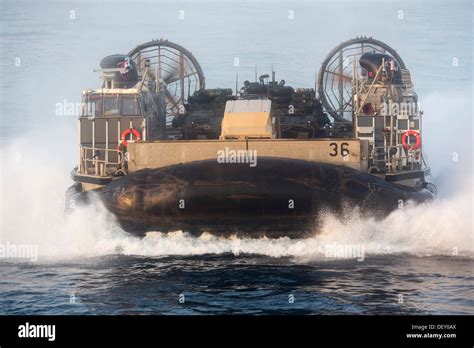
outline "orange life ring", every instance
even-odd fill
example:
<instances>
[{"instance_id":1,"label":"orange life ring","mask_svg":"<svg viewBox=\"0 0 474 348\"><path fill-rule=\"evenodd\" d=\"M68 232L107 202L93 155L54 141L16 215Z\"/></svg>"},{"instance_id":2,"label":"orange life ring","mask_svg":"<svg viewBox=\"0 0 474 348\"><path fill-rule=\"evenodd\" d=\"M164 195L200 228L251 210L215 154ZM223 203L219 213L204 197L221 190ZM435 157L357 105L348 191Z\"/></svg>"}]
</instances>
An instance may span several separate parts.
<instances>
[{"instance_id":1,"label":"orange life ring","mask_svg":"<svg viewBox=\"0 0 474 348\"><path fill-rule=\"evenodd\" d=\"M404 132L402 136L401 142L404 149L407 150L416 150L420 148L421 146L421 137L419 132L414 130L409 130L405 132ZM407 141L407 137L409 136L413 136L417 139L416 140L415 144L408 144Z\"/></svg>"},{"instance_id":2,"label":"orange life ring","mask_svg":"<svg viewBox=\"0 0 474 348\"><path fill-rule=\"evenodd\" d=\"M129 145L128 144L126 139L128 135L133 134L136 138L137 141L141 140L141 135L139 131L137 129L133 128L128 128L122 133L121 138L121 145L122 143L125 148Z\"/></svg>"}]
</instances>

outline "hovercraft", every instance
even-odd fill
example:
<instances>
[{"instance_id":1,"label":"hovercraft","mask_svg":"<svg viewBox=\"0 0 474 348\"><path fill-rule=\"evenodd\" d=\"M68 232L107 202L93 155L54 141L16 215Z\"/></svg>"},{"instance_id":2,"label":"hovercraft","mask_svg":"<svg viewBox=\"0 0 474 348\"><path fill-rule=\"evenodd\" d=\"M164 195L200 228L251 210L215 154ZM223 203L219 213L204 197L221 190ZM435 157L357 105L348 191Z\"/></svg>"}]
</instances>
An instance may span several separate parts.
<instances>
[{"instance_id":1,"label":"hovercraft","mask_svg":"<svg viewBox=\"0 0 474 348\"><path fill-rule=\"evenodd\" d=\"M253 82L245 81L241 89L233 93L229 88L206 89L204 74L195 57L183 47L166 40L155 40L138 46L127 54L108 56L101 61L102 88L83 91L83 111L78 120L78 164L71 174L75 184L67 190L67 210L89 202L92 196L98 197L127 232L138 234L154 231L166 232L180 230L197 234L208 232L220 235L234 234L255 237L301 237L316 231L321 214L330 213L342 216L354 206L363 214L382 217L410 202L420 203L434 199L437 192L423 153L422 116L409 72L400 56L386 44L371 38L356 38L340 44L323 61L317 80L317 89L295 88L275 79L275 72L261 76Z\"/></svg>"}]
</instances>

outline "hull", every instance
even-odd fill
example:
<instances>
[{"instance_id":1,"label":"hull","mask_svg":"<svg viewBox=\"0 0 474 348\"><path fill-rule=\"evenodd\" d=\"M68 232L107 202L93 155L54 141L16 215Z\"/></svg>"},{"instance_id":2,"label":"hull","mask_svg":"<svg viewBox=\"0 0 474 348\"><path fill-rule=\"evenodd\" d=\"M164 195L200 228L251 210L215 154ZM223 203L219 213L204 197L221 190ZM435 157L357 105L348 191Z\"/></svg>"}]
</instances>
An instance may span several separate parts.
<instances>
[{"instance_id":1,"label":"hull","mask_svg":"<svg viewBox=\"0 0 474 348\"><path fill-rule=\"evenodd\" d=\"M382 218L399 207L400 201L424 202L435 198L435 189L426 182L416 189L388 182L378 177L341 166L297 160L274 158L259 158L258 166L253 168L246 164L221 164L213 160L196 162L155 169L144 169L116 179L100 189L94 190L108 209L113 213L126 231L137 234L143 234L148 231L160 231L165 232L181 230L197 234L208 232L219 235L263 236L274 237L286 236L299 238L312 233L317 227L320 216L326 212L342 215L351 207L358 206L363 213ZM90 194L81 191L79 186L69 189L68 196L76 201L87 202Z\"/></svg>"}]
</instances>

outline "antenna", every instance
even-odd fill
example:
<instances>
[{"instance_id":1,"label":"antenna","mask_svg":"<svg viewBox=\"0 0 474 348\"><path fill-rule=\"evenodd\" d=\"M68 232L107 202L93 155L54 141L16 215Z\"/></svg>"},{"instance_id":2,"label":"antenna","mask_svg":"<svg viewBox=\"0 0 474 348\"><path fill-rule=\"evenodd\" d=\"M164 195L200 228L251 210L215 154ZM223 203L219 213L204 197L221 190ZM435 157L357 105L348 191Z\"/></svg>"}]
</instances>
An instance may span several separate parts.
<instances>
[{"instance_id":1,"label":"antenna","mask_svg":"<svg viewBox=\"0 0 474 348\"><path fill-rule=\"evenodd\" d=\"M273 64L271 65L272 77L272 82L275 82L275 72L273 68Z\"/></svg>"},{"instance_id":2,"label":"antenna","mask_svg":"<svg viewBox=\"0 0 474 348\"><path fill-rule=\"evenodd\" d=\"M257 82L257 64L255 64L255 82Z\"/></svg>"},{"instance_id":3,"label":"antenna","mask_svg":"<svg viewBox=\"0 0 474 348\"><path fill-rule=\"evenodd\" d=\"M235 94L237 97L238 93L238 72L236 72L236 83L235 88L236 86Z\"/></svg>"}]
</instances>

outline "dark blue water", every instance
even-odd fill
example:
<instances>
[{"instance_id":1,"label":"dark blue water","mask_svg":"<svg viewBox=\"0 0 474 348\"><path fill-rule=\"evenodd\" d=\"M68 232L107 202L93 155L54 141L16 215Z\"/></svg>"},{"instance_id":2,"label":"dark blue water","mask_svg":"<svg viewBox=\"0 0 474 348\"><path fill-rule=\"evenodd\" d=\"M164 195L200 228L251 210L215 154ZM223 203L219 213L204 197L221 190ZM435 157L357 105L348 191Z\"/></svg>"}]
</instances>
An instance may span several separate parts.
<instances>
[{"instance_id":1,"label":"dark blue water","mask_svg":"<svg viewBox=\"0 0 474 348\"><path fill-rule=\"evenodd\" d=\"M0 247L8 243L35 245L38 259L0 258L0 314L202 314L225 313L371 314L474 314L474 266L472 178L472 2L467 1L385 1L382 6L374 2L293 1L159 2L71 2L1 1L0 6L0 122L1 156ZM242 79L253 79L255 63L261 73L270 72L271 64L290 86L313 87L315 74L326 54L340 42L361 35L373 36L396 48L408 66L424 111L424 143L441 193L437 203L398 211L379 222L354 213L346 222L328 214L312 238L297 240L218 238L205 235L198 238L179 232L167 236L154 232L142 239L126 235L99 205L79 210L70 216L63 216L64 192L71 183L69 172L76 162L75 118L55 115L55 103L80 101L81 89L99 87L99 76L91 72L104 55L128 52L135 44L162 37L175 41L193 52L205 72L207 87L233 87L236 71ZM363 252L363 260L327 256L329 245L356 247ZM232 63L237 56L242 64L237 70ZM185 10L185 20L177 18L180 10ZM288 21L289 10L294 11L295 19ZM21 66L15 66L16 57L21 59Z\"/></svg>"},{"instance_id":2,"label":"dark blue water","mask_svg":"<svg viewBox=\"0 0 474 348\"><path fill-rule=\"evenodd\" d=\"M372 257L361 264L351 261L299 263L287 257L274 259L255 255L244 255L237 257L231 254L176 257L164 257L160 258L113 256L40 264L30 264L2 263L2 296L0 303L3 314L205 314L260 313L317 314L472 314L474 304L472 260L464 258L454 260L450 257L432 257L420 258L407 255ZM290 303L290 296L294 296L294 302ZM75 303L70 302L74 293ZM184 303L180 299L180 295L184 295Z\"/></svg>"}]
</instances>

